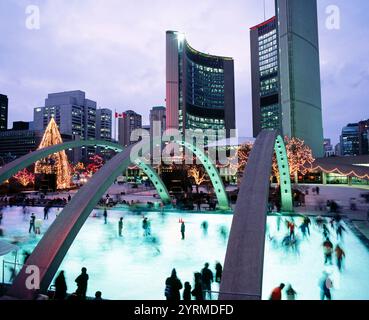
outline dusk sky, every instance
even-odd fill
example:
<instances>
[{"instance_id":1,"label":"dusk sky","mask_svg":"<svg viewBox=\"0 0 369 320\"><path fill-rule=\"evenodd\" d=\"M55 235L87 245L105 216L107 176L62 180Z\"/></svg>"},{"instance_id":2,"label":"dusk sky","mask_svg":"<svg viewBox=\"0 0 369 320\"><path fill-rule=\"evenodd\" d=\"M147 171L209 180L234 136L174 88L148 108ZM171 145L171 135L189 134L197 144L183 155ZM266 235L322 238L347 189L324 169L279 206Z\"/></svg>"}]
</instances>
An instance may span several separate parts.
<instances>
[{"instance_id":1,"label":"dusk sky","mask_svg":"<svg viewBox=\"0 0 369 320\"><path fill-rule=\"evenodd\" d=\"M33 108L43 106L48 93L72 90L84 90L88 98L97 101L99 107L106 107L120 111L132 109L143 115L144 123L148 123L149 108L156 105L165 105L165 30L175 30L184 32L190 45L202 52L233 57L235 61L237 125L241 136L252 136L249 28L263 21L263 6L261 0L189 0L183 1L165 0L0 0L0 93L8 95L10 111L9 125L16 120L30 121L33 117ZM336 144L342 127L348 123L368 118L369 84L369 24L367 20L369 5L368 0L318 0L324 132L325 137L331 137ZM26 9L27 5L37 5L40 9L40 30L30 30L26 28ZM341 10L340 30L326 29L327 5L335 5ZM267 0L266 18L274 15L274 0Z\"/></svg>"}]
</instances>

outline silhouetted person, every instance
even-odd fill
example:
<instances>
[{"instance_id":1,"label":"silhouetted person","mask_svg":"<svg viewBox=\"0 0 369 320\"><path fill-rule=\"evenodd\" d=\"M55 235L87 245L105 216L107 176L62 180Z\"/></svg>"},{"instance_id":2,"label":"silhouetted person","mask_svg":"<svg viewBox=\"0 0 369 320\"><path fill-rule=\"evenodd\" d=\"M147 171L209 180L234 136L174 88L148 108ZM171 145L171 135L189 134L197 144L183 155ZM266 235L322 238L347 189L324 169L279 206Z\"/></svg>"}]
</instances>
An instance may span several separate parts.
<instances>
[{"instance_id":1,"label":"silhouetted person","mask_svg":"<svg viewBox=\"0 0 369 320\"><path fill-rule=\"evenodd\" d=\"M33 212L30 218L30 222L29 231L30 234L32 230L35 234L36 232L35 226L35 222L36 216L34 214Z\"/></svg>"},{"instance_id":2,"label":"silhouetted person","mask_svg":"<svg viewBox=\"0 0 369 320\"><path fill-rule=\"evenodd\" d=\"M215 281L218 283L220 283L221 282L222 274L223 269L221 264L218 261L215 266L216 273L215 277Z\"/></svg>"},{"instance_id":3,"label":"silhouetted person","mask_svg":"<svg viewBox=\"0 0 369 320\"><path fill-rule=\"evenodd\" d=\"M324 272L323 275L323 276L320 281L321 296L321 300L326 300L324 299L331 300L332 300L331 291L331 289L333 286L332 280L329 277L328 273Z\"/></svg>"},{"instance_id":4,"label":"silhouetted person","mask_svg":"<svg viewBox=\"0 0 369 320\"><path fill-rule=\"evenodd\" d=\"M288 300L296 300L296 296L297 294L295 290L293 289L291 285L289 285L286 291L287 299Z\"/></svg>"},{"instance_id":5,"label":"silhouetted person","mask_svg":"<svg viewBox=\"0 0 369 320\"><path fill-rule=\"evenodd\" d=\"M81 270L81 274L77 277L75 281L77 284L77 288L76 293L80 298L85 299L86 299L87 286L88 284L89 277L87 273L87 270L84 266Z\"/></svg>"},{"instance_id":6,"label":"silhouetted person","mask_svg":"<svg viewBox=\"0 0 369 320\"><path fill-rule=\"evenodd\" d=\"M317 186L315 190L316 190L316 194L319 195L320 193L320 188Z\"/></svg>"},{"instance_id":7,"label":"silhouetted person","mask_svg":"<svg viewBox=\"0 0 369 320\"><path fill-rule=\"evenodd\" d=\"M202 222L201 226L203 230L204 235L207 235L208 231L208 223L209 222L205 221L203 222Z\"/></svg>"},{"instance_id":8,"label":"silhouetted person","mask_svg":"<svg viewBox=\"0 0 369 320\"><path fill-rule=\"evenodd\" d=\"M189 282L185 282L184 286L183 299L185 301L191 301L191 289L192 289L190 284Z\"/></svg>"},{"instance_id":9,"label":"silhouetted person","mask_svg":"<svg viewBox=\"0 0 369 320\"><path fill-rule=\"evenodd\" d=\"M167 278L165 283L166 285L165 293L167 300L179 301L180 299L180 291L183 287L182 283L178 278L176 273L176 269L172 269L171 277Z\"/></svg>"},{"instance_id":10,"label":"silhouetted person","mask_svg":"<svg viewBox=\"0 0 369 320\"><path fill-rule=\"evenodd\" d=\"M196 301L200 301L204 300L204 298L203 287L201 277L202 279L201 273L195 273L194 275L194 279L195 285L194 283L194 288L191 293L192 296L194 296Z\"/></svg>"},{"instance_id":11,"label":"silhouetted person","mask_svg":"<svg viewBox=\"0 0 369 320\"><path fill-rule=\"evenodd\" d=\"M201 277L203 288L203 290L207 291L210 299L211 301L211 285L214 280L213 273L209 268L209 263L205 263L205 265L201 272Z\"/></svg>"},{"instance_id":12,"label":"silhouetted person","mask_svg":"<svg viewBox=\"0 0 369 320\"><path fill-rule=\"evenodd\" d=\"M308 234L310 237L310 229L311 219L307 216L305 216L303 222L306 228Z\"/></svg>"},{"instance_id":13,"label":"silhouetted person","mask_svg":"<svg viewBox=\"0 0 369 320\"><path fill-rule=\"evenodd\" d=\"M68 202L72 201L71 200L71 195L69 193L68 198Z\"/></svg>"},{"instance_id":14,"label":"silhouetted person","mask_svg":"<svg viewBox=\"0 0 369 320\"><path fill-rule=\"evenodd\" d=\"M49 206L48 205L44 207L44 220L48 220Z\"/></svg>"},{"instance_id":15,"label":"silhouetted person","mask_svg":"<svg viewBox=\"0 0 369 320\"><path fill-rule=\"evenodd\" d=\"M23 258L24 256L23 260L23 264L25 265L27 261L31 254L27 251L26 250L23 254Z\"/></svg>"},{"instance_id":16,"label":"silhouetted person","mask_svg":"<svg viewBox=\"0 0 369 320\"><path fill-rule=\"evenodd\" d=\"M0 226L2 223L3 217L3 213L0 209Z\"/></svg>"},{"instance_id":17,"label":"silhouetted person","mask_svg":"<svg viewBox=\"0 0 369 320\"><path fill-rule=\"evenodd\" d=\"M186 239L185 238L185 228L186 230L184 221L182 221L181 226L181 230L182 240Z\"/></svg>"},{"instance_id":18,"label":"silhouetted person","mask_svg":"<svg viewBox=\"0 0 369 320\"><path fill-rule=\"evenodd\" d=\"M108 209L104 208L103 216L104 218L104 224L107 224L107 210Z\"/></svg>"},{"instance_id":19,"label":"silhouetted person","mask_svg":"<svg viewBox=\"0 0 369 320\"><path fill-rule=\"evenodd\" d=\"M64 271L60 271L60 272L55 281L55 300L65 300L67 293L67 287L65 278L64 273Z\"/></svg>"},{"instance_id":20,"label":"silhouetted person","mask_svg":"<svg viewBox=\"0 0 369 320\"><path fill-rule=\"evenodd\" d=\"M118 231L119 237L122 237L123 223L123 217L121 217L118 223Z\"/></svg>"},{"instance_id":21,"label":"silhouetted person","mask_svg":"<svg viewBox=\"0 0 369 320\"><path fill-rule=\"evenodd\" d=\"M94 299L95 301L99 301L103 300L102 297L102 292L101 291L97 291L95 294L95 298Z\"/></svg>"},{"instance_id":22,"label":"silhouetted person","mask_svg":"<svg viewBox=\"0 0 369 320\"><path fill-rule=\"evenodd\" d=\"M337 262L337 266L340 272L341 270L342 272L342 263L345 256L345 253L343 249L338 245L337 245L335 249L336 256Z\"/></svg>"},{"instance_id":23,"label":"silhouetted person","mask_svg":"<svg viewBox=\"0 0 369 320\"><path fill-rule=\"evenodd\" d=\"M328 239L330 238L326 238L326 239L323 243L323 245L325 261L324 263L327 264L327 263L332 264L332 260L333 246L332 242Z\"/></svg>"},{"instance_id":24,"label":"silhouetted person","mask_svg":"<svg viewBox=\"0 0 369 320\"><path fill-rule=\"evenodd\" d=\"M337 238L338 239L342 239L343 235L343 231L347 231L346 230L341 223L339 223L336 230Z\"/></svg>"},{"instance_id":25,"label":"silhouetted person","mask_svg":"<svg viewBox=\"0 0 369 320\"><path fill-rule=\"evenodd\" d=\"M273 290L270 297L270 300L277 301L282 300L282 290L284 289L285 285L286 284L281 283L280 286L274 289Z\"/></svg>"}]
</instances>

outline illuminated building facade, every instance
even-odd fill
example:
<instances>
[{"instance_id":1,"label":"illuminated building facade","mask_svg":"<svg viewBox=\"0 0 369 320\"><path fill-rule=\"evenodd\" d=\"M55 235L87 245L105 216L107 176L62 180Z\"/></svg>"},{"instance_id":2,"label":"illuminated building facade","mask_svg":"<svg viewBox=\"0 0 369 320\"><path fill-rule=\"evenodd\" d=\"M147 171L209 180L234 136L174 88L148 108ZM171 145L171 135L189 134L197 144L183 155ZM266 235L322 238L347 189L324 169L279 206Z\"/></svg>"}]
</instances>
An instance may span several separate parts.
<instances>
[{"instance_id":1,"label":"illuminated building facade","mask_svg":"<svg viewBox=\"0 0 369 320\"><path fill-rule=\"evenodd\" d=\"M220 130L226 130L235 129L235 99L234 76L234 62L232 58L214 56L202 53L192 48L188 43L182 33L167 30L166 37L166 114L167 129L178 129L183 133L187 130L205 130L209 129Z\"/></svg>"},{"instance_id":2,"label":"illuminated building facade","mask_svg":"<svg viewBox=\"0 0 369 320\"><path fill-rule=\"evenodd\" d=\"M276 16L250 29L251 48L253 113L254 137L258 135L262 129L279 129L284 135L301 139L312 149L315 157L320 157L324 156L320 74L317 7L316 0L307 1L275 0Z\"/></svg>"}]
</instances>

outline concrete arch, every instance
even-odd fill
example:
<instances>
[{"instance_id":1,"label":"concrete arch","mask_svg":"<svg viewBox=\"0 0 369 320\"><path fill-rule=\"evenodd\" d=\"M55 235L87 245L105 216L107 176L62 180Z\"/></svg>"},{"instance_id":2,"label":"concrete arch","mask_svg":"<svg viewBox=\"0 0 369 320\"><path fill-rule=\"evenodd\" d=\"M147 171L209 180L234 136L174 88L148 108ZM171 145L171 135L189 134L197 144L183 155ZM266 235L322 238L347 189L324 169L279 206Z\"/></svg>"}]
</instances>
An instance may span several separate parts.
<instances>
[{"instance_id":1,"label":"concrete arch","mask_svg":"<svg viewBox=\"0 0 369 320\"><path fill-rule=\"evenodd\" d=\"M211 163L210 159L206 156L202 150L198 149L193 145L185 141L179 140L175 142L184 147L196 155L197 159L199 159L203 165L207 173L211 180L218 202L218 208L221 210L229 210L230 208L228 197L222 180L220 175L216 167Z\"/></svg>"},{"instance_id":2,"label":"concrete arch","mask_svg":"<svg viewBox=\"0 0 369 320\"><path fill-rule=\"evenodd\" d=\"M256 140L249 158L241 185L232 223L220 289L219 300L261 300L262 287L266 222L270 175L274 150L276 151L281 178L282 209L290 212L293 208L292 204L291 185L286 151L282 137L275 131L264 130L260 134Z\"/></svg>"},{"instance_id":3,"label":"concrete arch","mask_svg":"<svg viewBox=\"0 0 369 320\"><path fill-rule=\"evenodd\" d=\"M96 173L87 184L83 186L77 194L72 199L63 210L42 238L27 261L27 265L23 267L15 279L7 294L11 298L33 300L38 290L30 289L27 288L27 280L30 275L28 266L35 266L39 269L40 288L39 292L45 293L64 258L75 238L92 211L96 206L98 202L117 177L131 164L130 153L133 146L126 148L115 156ZM31 271L35 272L31 267Z\"/></svg>"},{"instance_id":4,"label":"concrete arch","mask_svg":"<svg viewBox=\"0 0 369 320\"><path fill-rule=\"evenodd\" d=\"M59 151L81 147L96 146L103 147L119 152L123 151L123 147L115 143L105 141L87 140L78 140L69 142L34 151L6 165L0 169L0 182L5 181L21 170L31 165L37 161ZM147 175L154 185L160 197L165 204L169 204L171 200L170 196L166 187L154 169L149 165L140 162L136 163Z\"/></svg>"}]
</instances>

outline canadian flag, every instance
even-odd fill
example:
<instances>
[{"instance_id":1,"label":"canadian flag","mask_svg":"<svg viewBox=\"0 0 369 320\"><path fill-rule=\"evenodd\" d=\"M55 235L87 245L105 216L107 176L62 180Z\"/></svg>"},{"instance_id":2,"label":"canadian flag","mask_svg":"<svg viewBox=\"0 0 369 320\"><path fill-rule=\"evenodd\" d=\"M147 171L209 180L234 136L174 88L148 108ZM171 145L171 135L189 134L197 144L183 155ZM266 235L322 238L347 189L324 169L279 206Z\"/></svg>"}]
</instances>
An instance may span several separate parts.
<instances>
[{"instance_id":1,"label":"canadian flag","mask_svg":"<svg viewBox=\"0 0 369 320\"><path fill-rule=\"evenodd\" d=\"M115 118L121 118L125 119L127 117L126 113L121 113L115 112Z\"/></svg>"}]
</instances>

